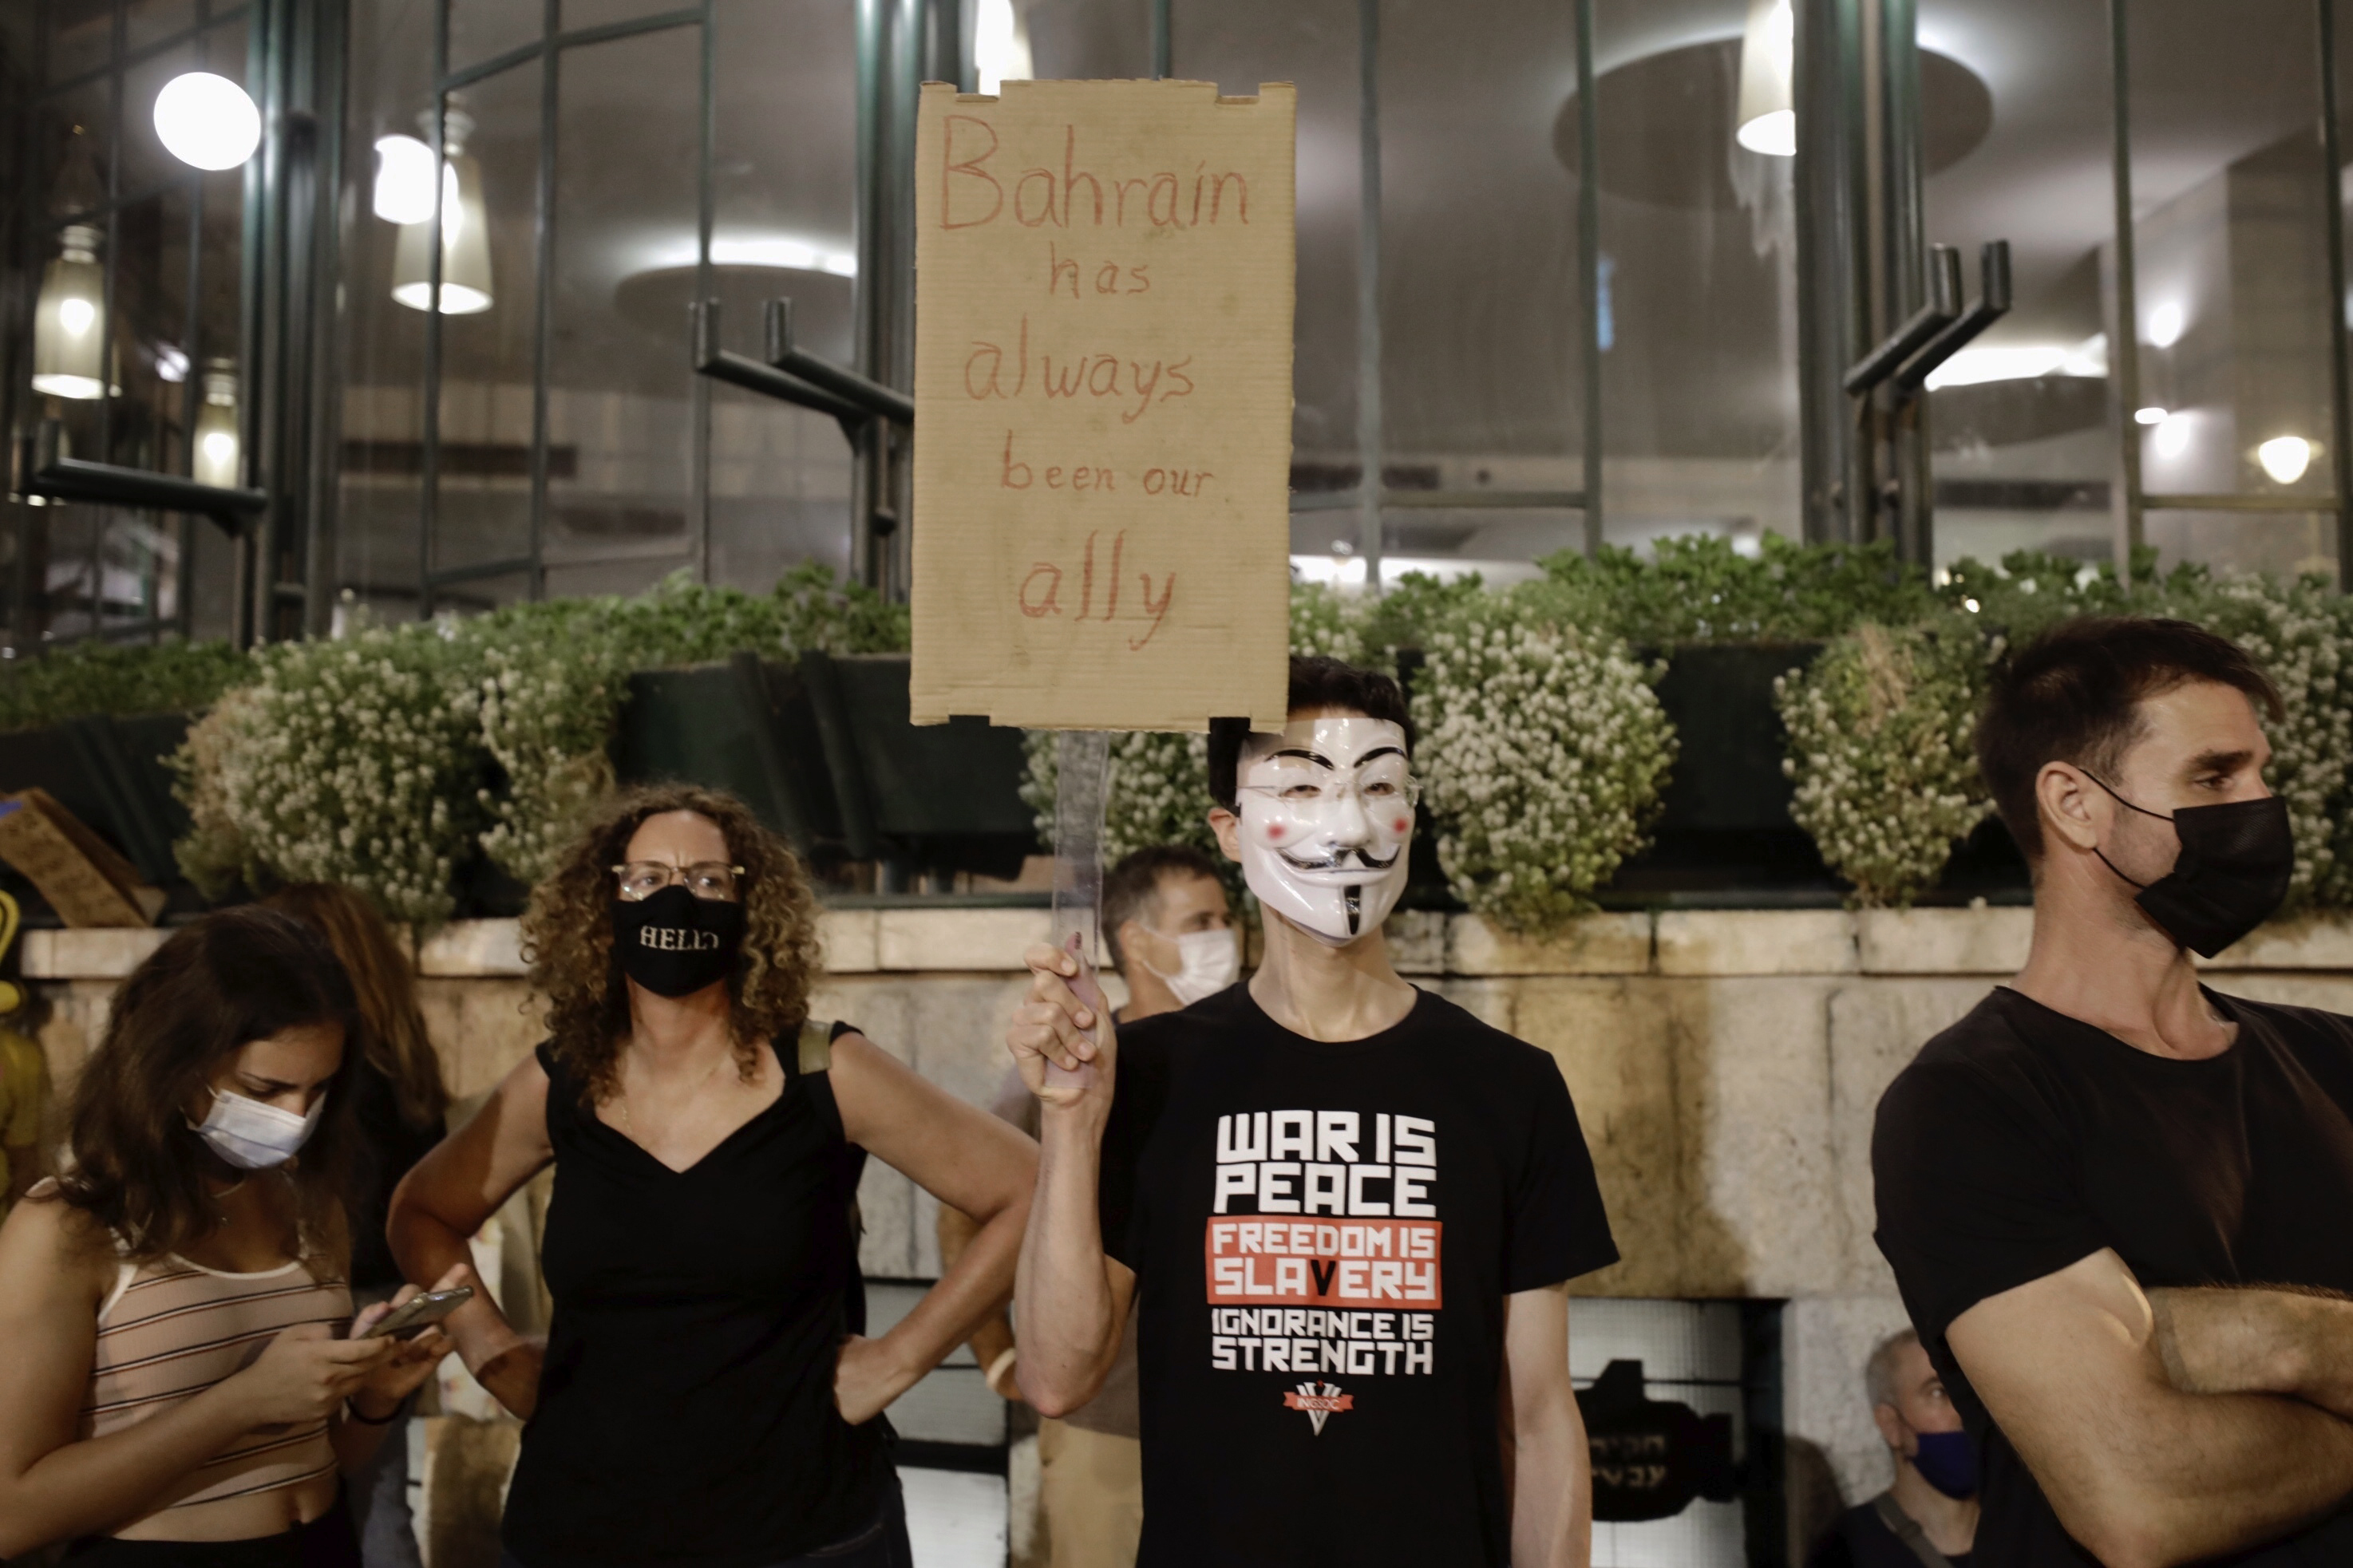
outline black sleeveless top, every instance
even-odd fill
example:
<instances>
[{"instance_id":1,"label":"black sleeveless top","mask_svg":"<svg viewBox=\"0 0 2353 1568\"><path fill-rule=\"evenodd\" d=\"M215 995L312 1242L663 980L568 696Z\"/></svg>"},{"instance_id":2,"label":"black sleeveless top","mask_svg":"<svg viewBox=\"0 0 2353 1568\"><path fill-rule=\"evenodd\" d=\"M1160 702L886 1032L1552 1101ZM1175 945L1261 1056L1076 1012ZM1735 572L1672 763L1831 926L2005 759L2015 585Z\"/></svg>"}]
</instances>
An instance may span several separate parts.
<instances>
[{"instance_id":1,"label":"black sleeveless top","mask_svg":"<svg viewBox=\"0 0 2353 1568\"><path fill-rule=\"evenodd\" d=\"M853 1428L839 1417L833 1393L839 1341L865 1325L852 1207L866 1152L847 1142L827 1073L801 1073L783 1051L784 1093L686 1172L673 1172L597 1117L546 1045L536 1054L550 1080L545 1116L556 1169L542 1260L554 1307L543 1380L505 1506L503 1542L527 1568L586 1568L657 1563L746 1568L799 1555L852 1535L879 1515L887 1491L890 1429L882 1417Z\"/></svg>"}]
</instances>

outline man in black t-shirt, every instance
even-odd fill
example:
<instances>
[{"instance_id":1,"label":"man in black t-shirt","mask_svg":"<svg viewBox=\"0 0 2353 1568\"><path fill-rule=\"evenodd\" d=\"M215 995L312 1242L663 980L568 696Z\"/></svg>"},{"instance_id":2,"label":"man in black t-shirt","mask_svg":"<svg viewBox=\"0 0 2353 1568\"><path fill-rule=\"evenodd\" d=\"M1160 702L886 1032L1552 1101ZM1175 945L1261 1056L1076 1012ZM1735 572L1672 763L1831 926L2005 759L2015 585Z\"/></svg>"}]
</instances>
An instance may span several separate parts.
<instances>
[{"instance_id":1,"label":"man in black t-shirt","mask_svg":"<svg viewBox=\"0 0 2353 1568\"><path fill-rule=\"evenodd\" d=\"M2253 929L2283 900L2295 866L2287 814L2262 776L2271 754L2257 712L2280 713L2272 684L2237 647L2179 621L2070 622L2017 654L1999 671L1977 736L1980 766L2001 815L2035 869L2033 942L2026 968L1923 1050L1882 1099L1873 1142L1878 1236L1924 1343L1983 1453L1982 1506L1975 1557L2004 1568L2218 1561L2270 1567L2353 1563L2353 1019L2220 995L2199 985L2190 952L2211 957Z\"/></svg>"},{"instance_id":2,"label":"man in black t-shirt","mask_svg":"<svg viewBox=\"0 0 2353 1568\"><path fill-rule=\"evenodd\" d=\"M1547 1056L1401 980L1389 966L1381 925L1403 884L1415 805L1409 721L1395 682L1328 659L1293 661L1290 723L1279 736L1212 729L1210 822L1265 910L1265 960L1250 983L1116 1031L1072 990L1078 965L1050 947L1032 949L1033 988L1008 1038L1041 1109L1041 1169L1016 1295L1023 1394L1050 1415L1088 1399L1110 1365L1131 1300L1137 1301L1145 1509L1140 1568L1566 1568L1588 1560L1590 1466L1567 1369L1567 1280L1617 1258L1586 1149L1562 1076Z\"/></svg>"}]
</instances>

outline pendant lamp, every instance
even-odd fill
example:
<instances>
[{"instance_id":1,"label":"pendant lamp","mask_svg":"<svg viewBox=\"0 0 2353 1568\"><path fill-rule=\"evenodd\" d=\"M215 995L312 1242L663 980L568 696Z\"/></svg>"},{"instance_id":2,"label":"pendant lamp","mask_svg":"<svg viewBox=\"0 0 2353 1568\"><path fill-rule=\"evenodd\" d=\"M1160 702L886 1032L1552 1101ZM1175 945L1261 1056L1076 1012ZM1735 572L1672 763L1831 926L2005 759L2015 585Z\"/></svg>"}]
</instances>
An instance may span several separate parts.
<instances>
[{"instance_id":1,"label":"pendant lamp","mask_svg":"<svg viewBox=\"0 0 2353 1568\"><path fill-rule=\"evenodd\" d=\"M462 151L474 128L470 117L453 107L445 111L440 211L442 230L440 313L460 315L485 312L493 303L491 257L480 163ZM396 242L392 298L398 303L422 311L434 308L430 268L433 219L429 213L422 221L402 224ZM428 138L431 131L431 112L421 117Z\"/></svg>"},{"instance_id":2,"label":"pendant lamp","mask_svg":"<svg viewBox=\"0 0 2353 1568\"><path fill-rule=\"evenodd\" d=\"M237 381L234 360L218 358L206 361L204 377L204 400L195 418L193 443L193 476L197 482L226 488L237 488L243 483L237 412Z\"/></svg>"},{"instance_id":3,"label":"pendant lamp","mask_svg":"<svg viewBox=\"0 0 2353 1568\"><path fill-rule=\"evenodd\" d=\"M60 256L47 264L36 307L32 386L37 392L67 399L90 400L104 396L103 273L95 255L100 232L94 226L74 225L62 230Z\"/></svg>"}]
</instances>

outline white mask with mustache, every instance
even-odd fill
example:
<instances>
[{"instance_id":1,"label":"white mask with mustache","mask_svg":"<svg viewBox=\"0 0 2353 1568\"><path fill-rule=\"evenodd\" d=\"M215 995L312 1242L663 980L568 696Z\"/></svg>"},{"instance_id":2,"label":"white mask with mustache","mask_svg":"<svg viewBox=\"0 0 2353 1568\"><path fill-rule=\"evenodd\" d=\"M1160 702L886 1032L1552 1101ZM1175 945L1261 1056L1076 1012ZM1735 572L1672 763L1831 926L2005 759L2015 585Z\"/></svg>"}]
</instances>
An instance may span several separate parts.
<instances>
[{"instance_id":1,"label":"white mask with mustache","mask_svg":"<svg viewBox=\"0 0 2353 1568\"><path fill-rule=\"evenodd\" d=\"M1351 715L1293 721L1280 735L1253 734L1239 761L1239 835L1245 881L1262 903L1327 944L1343 946L1377 929L1405 889L1416 798L1402 728L1393 721Z\"/></svg>"}]
</instances>

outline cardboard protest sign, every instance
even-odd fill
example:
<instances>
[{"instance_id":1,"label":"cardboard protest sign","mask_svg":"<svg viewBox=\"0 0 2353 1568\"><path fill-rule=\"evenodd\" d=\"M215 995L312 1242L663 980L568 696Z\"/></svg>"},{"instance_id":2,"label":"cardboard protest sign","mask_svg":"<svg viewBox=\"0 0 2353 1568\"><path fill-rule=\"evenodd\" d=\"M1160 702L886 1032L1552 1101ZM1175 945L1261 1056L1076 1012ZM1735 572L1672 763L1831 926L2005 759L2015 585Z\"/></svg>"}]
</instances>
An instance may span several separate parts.
<instances>
[{"instance_id":1,"label":"cardboard protest sign","mask_svg":"<svg viewBox=\"0 0 2353 1568\"><path fill-rule=\"evenodd\" d=\"M162 891L142 884L135 870L120 854L44 791L35 787L0 798L0 858L29 880L69 928L150 926L165 901Z\"/></svg>"},{"instance_id":2,"label":"cardboard protest sign","mask_svg":"<svg viewBox=\"0 0 2353 1568\"><path fill-rule=\"evenodd\" d=\"M1001 96L965 95L942 83L923 88L919 119L912 716L920 724L969 713L1030 728L1197 730L1225 715L1278 730L1285 718L1293 286L1294 89L1268 85L1254 98L1220 98L1214 84L1185 81L1008 81Z\"/></svg>"}]
</instances>

